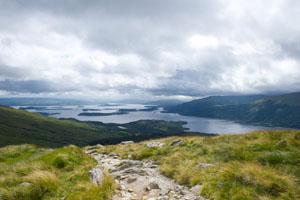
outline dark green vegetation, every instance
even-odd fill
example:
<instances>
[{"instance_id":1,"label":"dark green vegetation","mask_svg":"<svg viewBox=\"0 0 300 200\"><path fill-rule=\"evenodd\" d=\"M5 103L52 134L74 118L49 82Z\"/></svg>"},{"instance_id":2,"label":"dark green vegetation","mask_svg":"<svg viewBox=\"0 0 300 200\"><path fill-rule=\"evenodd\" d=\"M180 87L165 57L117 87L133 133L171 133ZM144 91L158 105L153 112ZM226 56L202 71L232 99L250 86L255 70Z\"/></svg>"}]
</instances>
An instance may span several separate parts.
<instances>
[{"instance_id":1,"label":"dark green vegetation","mask_svg":"<svg viewBox=\"0 0 300 200\"><path fill-rule=\"evenodd\" d=\"M56 106L61 105L59 106L66 105L77 105L88 104L89 102L77 100L66 99L48 98L0 98L0 105L13 106L21 106L19 105L26 106Z\"/></svg>"},{"instance_id":2,"label":"dark green vegetation","mask_svg":"<svg viewBox=\"0 0 300 200\"><path fill-rule=\"evenodd\" d=\"M38 148L33 145L20 145L16 146L9 146L0 148L0 200L42 200L40 199L54 200L60 199L63 197L74 200L101 200L110 199L115 189L114 186L114 181L106 174L102 187L99 187L91 183L88 173L89 170L96 166L96 161L89 157L80 149L74 146L70 146L54 150ZM29 183L29 185L21 185L25 182Z\"/></svg>"},{"instance_id":3,"label":"dark green vegetation","mask_svg":"<svg viewBox=\"0 0 300 200\"><path fill-rule=\"evenodd\" d=\"M115 152L126 159L130 155L131 159L148 160L154 160L158 161L162 172L167 176L187 186L202 185L201 194L205 197L212 200L251 200L255 199L268 200L291 200L300 199L300 131L260 131L241 135L225 135L213 137L174 137L156 140L167 144L162 147L155 147L149 148L145 146L145 142L120 146L120 145L107 146L101 151L106 153ZM182 139L184 144L180 146L168 146L175 139ZM206 168L200 167L196 167L201 163L215 164Z\"/></svg>"},{"instance_id":4,"label":"dark green vegetation","mask_svg":"<svg viewBox=\"0 0 300 200\"><path fill-rule=\"evenodd\" d=\"M250 123L271 126L277 126L293 128L300 128L300 92L298 93L294 93L270 97L256 96L240 96L218 97L210 97L181 104L177 106L169 108L166 108L167 112L175 112L183 115L187 115L203 117L214 118L227 119L245 123Z\"/></svg>"},{"instance_id":5,"label":"dark green vegetation","mask_svg":"<svg viewBox=\"0 0 300 200\"><path fill-rule=\"evenodd\" d=\"M60 147L65 145L72 144L79 146L85 146L91 144L114 144L126 140L140 141L146 139L156 138L174 135L183 135L185 130L182 126L182 122L169 122L157 120L143 120L121 125L127 129L119 128L120 124L106 124L99 122L82 122L72 119L68 119L60 120L55 118L43 116L37 113L33 113L23 110L19 110L3 106L0 106L0 146L4 146L12 144L19 144L28 143L46 147Z\"/></svg>"}]
</instances>

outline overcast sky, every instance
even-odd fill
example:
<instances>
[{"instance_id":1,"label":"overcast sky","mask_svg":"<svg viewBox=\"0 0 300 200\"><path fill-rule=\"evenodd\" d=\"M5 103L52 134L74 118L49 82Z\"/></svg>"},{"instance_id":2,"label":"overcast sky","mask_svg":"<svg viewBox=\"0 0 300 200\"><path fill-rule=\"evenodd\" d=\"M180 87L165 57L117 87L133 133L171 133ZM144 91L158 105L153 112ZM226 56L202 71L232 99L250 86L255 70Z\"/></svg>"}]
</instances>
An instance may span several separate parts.
<instances>
[{"instance_id":1,"label":"overcast sky","mask_svg":"<svg viewBox=\"0 0 300 200\"><path fill-rule=\"evenodd\" d=\"M0 96L45 96L101 98L105 99L138 98L193 98L212 95L270 93L300 91L300 0L150 0L8 0L0 0Z\"/></svg>"}]
</instances>

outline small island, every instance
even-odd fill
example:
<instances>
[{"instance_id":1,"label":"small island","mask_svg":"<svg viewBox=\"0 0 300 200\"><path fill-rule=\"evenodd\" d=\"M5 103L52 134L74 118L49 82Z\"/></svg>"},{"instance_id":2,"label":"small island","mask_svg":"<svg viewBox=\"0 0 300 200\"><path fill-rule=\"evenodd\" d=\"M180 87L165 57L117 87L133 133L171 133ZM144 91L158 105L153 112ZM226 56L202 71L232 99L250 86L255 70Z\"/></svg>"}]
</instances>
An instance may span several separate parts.
<instances>
[{"instance_id":1,"label":"small island","mask_svg":"<svg viewBox=\"0 0 300 200\"><path fill-rule=\"evenodd\" d=\"M154 111L159 109L159 106L145 106L145 108L143 109L137 110L140 111Z\"/></svg>"},{"instance_id":2,"label":"small island","mask_svg":"<svg viewBox=\"0 0 300 200\"><path fill-rule=\"evenodd\" d=\"M90 109L86 108L88 109L82 109L82 111L102 111L99 109Z\"/></svg>"},{"instance_id":3,"label":"small island","mask_svg":"<svg viewBox=\"0 0 300 200\"><path fill-rule=\"evenodd\" d=\"M108 113L92 112L83 112L78 114L78 116L104 116L119 115L128 114L128 112L122 111L116 111L118 112Z\"/></svg>"}]
</instances>

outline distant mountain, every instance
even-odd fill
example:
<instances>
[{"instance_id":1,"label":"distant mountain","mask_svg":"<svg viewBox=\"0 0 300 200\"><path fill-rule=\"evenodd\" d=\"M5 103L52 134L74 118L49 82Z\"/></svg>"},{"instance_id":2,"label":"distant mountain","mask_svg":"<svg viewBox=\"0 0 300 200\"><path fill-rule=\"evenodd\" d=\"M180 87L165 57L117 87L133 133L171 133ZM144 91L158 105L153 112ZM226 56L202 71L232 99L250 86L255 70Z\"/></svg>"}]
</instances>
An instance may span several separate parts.
<instances>
[{"instance_id":1,"label":"distant mountain","mask_svg":"<svg viewBox=\"0 0 300 200\"><path fill-rule=\"evenodd\" d=\"M267 96L261 95L251 95L247 96L213 96L201 99L199 99L184 103L178 105L170 108L164 108L169 112L175 112L184 115L205 116L210 117L214 114L214 108L219 106L230 105L234 105L243 104L251 102L265 98Z\"/></svg>"},{"instance_id":2,"label":"distant mountain","mask_svg":"<svg viewBox=\"0 0 300 200\"><path fill-rule=\"evenodd\" d=\"M90 104L90 102L79 100L68 99L50 98L0 98L0 105L13 106L54 106L71 105L75 105Z\"/></svg>"},{"instance_id":3,"label":"distant mountain","mask_svg":"<svg viewBox=\"0 0 300 200\"><path fill-rule=\"evenodd\" d=\"M240 96L218 97L210 97L181 104L170 108L166 108L166 112L175 112L184 115L214 118L227 119L245 123L250 123L271 126L278 126L294 128L300 128L300 92L294 93L268 97L260 95L252 96Z\"/></svg>"},{"instance_id":4,"label":"distant mountain","mask_svg":"<svg viewBox=\"0 0 300 200\"><path fill-rule=\"evenodd\" d=\"M174 99L169 99L165 100L160 100L147 102L144 104L149 105L156 105L164 107L174 106L184 103L184 101L182 101Z\"/></svg>"}]
</instances>

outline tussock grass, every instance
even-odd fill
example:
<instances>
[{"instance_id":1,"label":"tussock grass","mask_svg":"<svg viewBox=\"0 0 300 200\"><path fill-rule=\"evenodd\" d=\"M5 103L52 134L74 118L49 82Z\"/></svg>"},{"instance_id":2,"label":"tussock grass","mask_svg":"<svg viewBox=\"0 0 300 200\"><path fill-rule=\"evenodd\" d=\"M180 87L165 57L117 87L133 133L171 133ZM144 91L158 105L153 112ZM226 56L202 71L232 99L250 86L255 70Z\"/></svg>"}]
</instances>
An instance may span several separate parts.
<instances>
[{"instance_id":1,"label":"tussock grass","mask_svg":"<svg viewBox=\"0 0 300 200\"><path fill-rule=\"evenodd\" d=\"M102 200L111 198L114 190L114 181L107 175L105 175L105 179L102 187L98 187L90 183L88 171L96 165L96 161L89 157L79 148L73 145L55 150L38 148L33 145L16 145L12 146L8 146L0 149L1 160L0 163L0 200L14 200L18 199L27 200L36 200L45 199L50 200L59 199L63 197L67 199L91 199ZM27 186L21 186L20 184L26 182L31 184Z\"/></svg>"},{"instance_id":2,"label":"tussock grass","mask_svg":"<svg viewBox=\"0 0 300 200\"><path fill-rule=\"evenodd\" d=\"M279 200L280 199L300 199L300 131L292 131L259 131L247 134L239 135L225 135L213 137L171 137L154 141L164 142L167 144L160 148L156 147L150 148L145 147L146 142L127 145L115 145L107 147L101 151L105 153L115 152L124 158L138 159L155 160L159 162L162 173L180 183L191 187L197 184L202 184L201 194L207 198L215 200L234 199L238 200L243 199ZM168 146L175 139L180 139L184 140L184 145L180 146ZM215 164L215 167L199 168L195 167L200 163L208 163ZM277 145L278 142L284 140L287 142L282 145Z\"/></svg>"}]
</instances>

